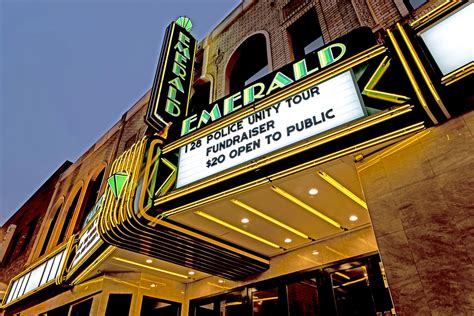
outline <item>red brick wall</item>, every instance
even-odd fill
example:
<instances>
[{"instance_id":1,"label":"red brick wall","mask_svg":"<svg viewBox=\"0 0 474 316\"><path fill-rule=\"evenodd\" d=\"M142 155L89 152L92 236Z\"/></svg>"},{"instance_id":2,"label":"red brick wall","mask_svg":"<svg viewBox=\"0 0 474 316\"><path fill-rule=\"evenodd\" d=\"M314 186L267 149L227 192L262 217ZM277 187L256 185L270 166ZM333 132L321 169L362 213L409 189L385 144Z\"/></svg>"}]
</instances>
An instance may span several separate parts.
<instances>
[{"instance_id":1,"label":"red brick wall","mask_svg":"<svg viewBox=\"0 0 474 316\"><path fill-rule=\"evenodd\" d=\"M6 230L9 226L13 224L17 226L12 241L8 246L7 251L10 255L4 259L0 266L0 282L8 283L11 278L25 269L29 257L34 245L34 241L39 233L40 227L45 215L57 182L60 176L71 164L70 162L65 162L32 196L2 227L1 230ZM29 224L36 219L38 219L30 239L26 239L29 228ZM20 251L23 246L24 250Z\"/></svg>"}]
</instances>

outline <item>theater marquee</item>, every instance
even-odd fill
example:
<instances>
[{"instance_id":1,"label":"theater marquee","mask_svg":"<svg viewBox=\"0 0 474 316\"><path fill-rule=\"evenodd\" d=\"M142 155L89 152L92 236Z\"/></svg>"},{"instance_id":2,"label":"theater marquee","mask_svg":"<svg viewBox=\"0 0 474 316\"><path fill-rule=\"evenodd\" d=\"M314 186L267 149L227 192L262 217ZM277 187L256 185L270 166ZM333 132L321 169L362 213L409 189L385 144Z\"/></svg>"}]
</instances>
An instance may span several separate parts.
<instances>
[{"instance_id":1,"label":"theater marquee","mask_svg":"<svg viewBox=\"0 0 474 316\"><path fill-rule=\"evenodd\" d=\"M351 71L347 71L335 77L289 97L264 109L190 143L180 148L180 154L177 183L177 187L181 187L208 177L225 170L258 158L265 155L362 117L365 115L363 103Z\"/></svg>"}]
</instances>

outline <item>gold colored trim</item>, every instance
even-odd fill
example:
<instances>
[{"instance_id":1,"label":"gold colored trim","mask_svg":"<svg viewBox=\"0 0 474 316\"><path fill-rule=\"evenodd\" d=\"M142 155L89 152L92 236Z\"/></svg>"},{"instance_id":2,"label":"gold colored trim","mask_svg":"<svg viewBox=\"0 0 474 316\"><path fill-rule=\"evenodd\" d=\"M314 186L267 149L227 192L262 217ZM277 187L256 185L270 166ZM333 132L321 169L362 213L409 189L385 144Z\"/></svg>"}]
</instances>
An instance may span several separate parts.
<instances>
[{"instance_id":1,"label":"gold colored trim","mask_svg":"<svg viewBox=\"0 0 474 316\"><path fill-rule=\"evenodd\" d=\"M265 214L254 208L238 200L232 198L231 202L236 205L258 216L271 222L272 223L285 229L305 239L312 239L307 235L292 227L281 222L270 216Z\"/></svg>"},{"instance_id":2,"label":"gold colored trim","mask_svg":"<svg viewBox=\"0 0 474 316\"><path fill-rule=\"evenodd\" d=\"M392 146L380 153L376 154L368 159L363 161L360 165L356 167L359 173L361 172L377 163L382 159L391 155L396 152L400 151L413 143L430 134L431 130L429 129L423 131L408 138Z\"/></svg>"},{"instance_id":3,"label":"gold colored trim","mask_svg":"<svg viewBox=\"0 0 474 316\"><path fill-rule=\"evenodd\" d=\"M335 274L344 278L348 280L350 280L350 277L340 272L335 272Z\"/></svg>"},{"instance_id":4,"label":"gold colored trim","mask_svg":"<svg viewBox=\"0 0 474 316\"><path fill-rule=\"evenodd\" d=\"M323 171L319 170L315 173L320 177L339 191L356 203L365 209L368 210L367 204L364 200L359 197L336 180Z\"/></svg>"},{"instance_id":5,"label":"gold colored trim","mask_svg":"<svg viewBox=\"0 0 474 316\"><path fill-rule=\"evenodd\" d=\"M211 282L207 282L207 284L218 288L228 290L232 289L232 287L228 287L216 284Z\"/></svg>"},{"instance_id":6,"label":"gold colored trim","mask_svg":"<svg viewBox=\"0 0 474 316\"><path fill-rule=\"evenodd\" d=\"M67 245L66 243L65 257L63 263L64 264L60 267L59 272L55 280L56 285L61 285L65 280L65 275L69 258L75 245L75 235L71 235L69 239Z\"/></svg>"},{"instance_id":7,"label":"gold colored trim","mask_svg":"<svg viewBox=\"0 0 474 316\"><path fill-rule=\"evenodd\" d=\"M142 264L132 261L117 257L113 257L114 260L129 264L148 269L162 273L163 273L175 276L186 279L191 279L191 278L185 275L170 271Z\"/></svg>"},{"instance_id":8,"label":"gold colored trim","mask_svg":"<svg viewBox=\"0 0 474 316\"><path fill-rule=\"evenodd\" d=\"M128 151L124 153L113 162L110 173L125 170L131 174L131 178L123 189L123 194L119 199L115 199L112 195L108 194L103 207L103 214L98 226L99 234L104 235L116 241L118 244L126 246L128 241L116 235L112 230L118 230L125 236L142 232L145 228L149 229L154 223L195 238L243 256L265 264L269 264L269 260L260 257L199 234L154 217L149 216L146 212L150 207L140 202L139 204L138 217L144 217L152 222L146 227L139 221L137 220L133 204L135 191L139 180L139 172L148 138L144 137L143 139L132 146ZM137 232L130 231L122 225L126 222ZM151 160L149 160L145 169L145 173L149 173L151 166ZM144 238L150 239L154 238L145 233ZM149 184L143 182L143 188L146 189ZM158 141L152 142L153 145L157 145Z\"/></svg>"},{"instance_id":9,"label":"gold colored trim","mask_svg":"<svg viewBox=\"0 0 474 316\"><path fill-rule=\"evenodd\" d=\"M262 298L258 298L254 296L253 302L259 302L273 300L277 300L278 298L278 296L270 297Z\"/></svg>"},{"instance_id":10,"label":"gold colored trim","mask_svg":"<svg viewBox=\"0 0 474 316\"><path fill-rule=\"evenodd\" d=\"M164 121L158 113L161 108L158 108L158 106L157 102L159 101L162 90L162 87L164 79L164 73L162 73L160 79L159 86L156 92L155 104L152 105L152 116L150 116L150 120L153 124L151 125L157 126L156 121L161 121L161 122L164 126L168 126L169 124L168 122ZM168 62L172 62L169 59L169 54L172 46L171 43L175 30L176 23L173 23L171 28L167 50L164 58L165 62L163 66L163 70L165 70L167 65L168 65ZM151 99L151 94L150 97Z\"/></svg>"},{"instance_id":11,"label":"gold colored trim","mask_svg":"<svg viewBox=\"0 0 474 316\"><path fill-rule=\"evenodd\" d=\"M474 73L474 62L470 62L470 63L459 69L452 72L445 76L441 79L441 83L447 86L448 86Z\"/></svg>"},{"instance_id":12,"label":"gold colored trim","mask_svg":"<svg viewBox=\"0 0 474 316\"><path fill-rule=\"evenodd\" d=\"M84 271L75 278L71 283L71 285L76 285L80 283L90 272L97 268L103 261L107 259L107 257L117 248L113 246L109 246L106 250L95 259L88 267L84 269Z\"/></svg>"},{"instance_id":13,"label":"gold colored trim","mask_svg":"<svg viewBox=\"0 0 474 316\"><path fill-rule=\"evenodd\" d=\"M327 246L325 246L326 249L332 252L345 258L345 257L349 257L348 256L341 252L331 247Z\"/></svg>"},{"instance_id":14,"label":"gold colored trim","mask_svg":"<svg viewBox=\"0 0 474 316\"><path fill-rule=\"evenodd\" d=\"M438 124L437 120L432 113L426 102L413 74L409 66L407 61L404 56L391 30L387 29L387 33L391 41L400 60L404 69L417 96L422 106L426 113L434 124Z\"/></svg>"},{"instance_id":15,"label":"gold colored trim","mask_svg":"<svg viewBox=\"0 0 474 316\"><path fill-rule=\"evenodd\" d=\"M271 188L273 191L280 195L309 212L315 215L321 219L336 227L336 228L343 229L342 225L328 216L319 211L295 197L289 193L278 187L273 185Z\"/></svg>"},{"instance_id":16,"label":"gold colored trim","mask_svg":"<svg viewBox=\"0 0 474 316\"><path fill-rule=\"evenodd\" d=\"M100 234L98 233L98 226L97 228L96 227L98 236L99 234L99 239L95 245L91 248L90 248L86 254L84 254L83 258L78 261L74 266L69 266L70 270L67 271L66 280L68 280L72 275L89 257L91 253L95 252L98 248L104 244L104 242L101 237L100 239ZM95 218L99 216L100 210L98 210L95 215L91 218L90 222L85 226L76 240L79 241L83 235L90 227L89 226L97 219ZM75 247L77 251L77 244ZM97 227L99 224L100 223L97 223ZM73 260L74 262L74 257Z\"/></svg>"},{"instance_id":17,"label":"gold colored trim","mask_svg":"<svg viewBox=\"0 0 474 316\"><path fill-rule=\"evenodd\" d=\"M206 204L234 195L265 185L277 180L304 170L320 165L324 163L344 156L349 155L396 138L425 129L423 121L415 124L361 143L354 145L333 153L305 163L297 166L292 167L267 177L261 178L251 182L242 185L187 204L169 211L167 216L170 216L178 214L196 207L200 207Z\"/></svg>"},{"instance_id":18,"label":"gold colored trim","mask_svg":"<svg viewBox=\"0 0 474 316\"><path fill-rule=\"evenodd\" d=\"M312 140L294 145L289 148L278 151L255 162L251 162L225 172L218 176L210 178L180 189L175 190L164 196L159 198L154 201L154 206L158 206L163 203L167 202L188 194L247 172L288 157L331 141L393 118L412 111L412 105L402 105L380 113L370 116L363 120L358 121L348 126L336 129ZM181 211L179 207L172 210L166 211L161 214L164 218Z\"/></svg>"},{"instance_id":19,"label":"gold colored trim","mask_svg":"<svg viewBox=\"0 0 474 316\"><path fill-rule=\"evenodd\" d=\"M415 50L404 29L398 22L397 27L414 60L416 65L427 85L436 102L443 113L448 120L451 116L447 110L434 86L425 69L418 55Z\"/></svg>"},{"instance_id":20,"label":"gold colored trim","mask_svg":"<svg viewBox=\"0 0 474 316\"><path fill-rule=\"evenodd\" d=\"M383 76L388 69L390 65L391 59L387 56L385 56L371 77L368 81L361 94L371 98L390 102L398 104L403 104L409 101L410 99L409 97L402 95L380 91L374 89L377 84Z\"/></svg>"},{"instance_id":21,"label":"gold colored trim","mask_svg":"<svg viewBox=\"0 0 474 316\"><path fill-rule=\"evenodd\" d=\"M244 256L263 263L268 264L269 264L269 260L259 257L247 252L217 241L215 240L187 230L183 229L180 227L164 221L163 220L160 224L168 228L170 228L174 230L182 232L190 236L195 237L202 240L223 248L230 251Z\"/></svg>"},{"instance_id":22,"label":"gold colored trim","mask_svg":"<svg viewBox=\"0 0 474 316\"><path fill-rule=\"evenodd\" d=\"M163 153L168 153L208 134L218 130L253 113L279 102L293 94L306 89L352 68L368 60L386 52L388 49L381 45L376 45L350 58L343 63L328 67L325 70L303 79L298 83L280 91L257 102L252 106L243 109L210 125L206 126L167 145L163 149Z\"/></svg>"},{"instance_id":23,"label":"gold colored trim","mask_svg":"<svg viewBox=\"0 0 474 316\"><path fill-rule=\"evenodd\" d=\"M357 283L362 281L367 280L367 277L362 277L364 278L356 279L357 280L347 282L342 284L341 286L346 286Z\"/></svg>"},{"instance_id":24,"label":"gold colored trim","mask_svg":"<svg viewBox=\"0 0 474 316\"><path fill-rule=\"evenodd\" d=\"M267 245L277 249L283 249L283 248L276 244L256 235L248 232L244 230L230 224L211 215L201 211L195 211L195 215L196 214L216 223L223 226L233 230L239 233L256 240Z\"/></svg>"},{"instance_id":25,"label":"gold colored trim","mask_svg":"<svg viewBox=\"0 0 474 316\"><path fill-rule=\"evenodd\" d=\"M411 23L410 26L416 30L424 26L431 21L437 17L443 14L454 6L460 3L461 3L461 1L457 1L447 0L442 4L422 16Z\"/></svg>"}]
</instances>

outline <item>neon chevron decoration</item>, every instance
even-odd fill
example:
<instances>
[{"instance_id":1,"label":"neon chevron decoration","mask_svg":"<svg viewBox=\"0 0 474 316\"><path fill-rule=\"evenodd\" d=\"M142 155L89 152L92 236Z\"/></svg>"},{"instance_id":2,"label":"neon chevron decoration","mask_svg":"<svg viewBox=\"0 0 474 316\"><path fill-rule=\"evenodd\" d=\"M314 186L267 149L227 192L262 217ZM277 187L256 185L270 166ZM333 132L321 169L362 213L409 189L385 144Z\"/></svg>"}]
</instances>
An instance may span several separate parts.
<instances>
[{"instance_id":1,"label":"neon chevron decoration","mask_svg":"<svg viewBox=\"0 0 474 316\"><path fill-rule=\"evenodd\" d=\"M118 198L129 176L127 173L123 172L119 172L114 174L107 179L107 182L112 191L112 192L116 198Z\"/></svg>"}]
</instances>

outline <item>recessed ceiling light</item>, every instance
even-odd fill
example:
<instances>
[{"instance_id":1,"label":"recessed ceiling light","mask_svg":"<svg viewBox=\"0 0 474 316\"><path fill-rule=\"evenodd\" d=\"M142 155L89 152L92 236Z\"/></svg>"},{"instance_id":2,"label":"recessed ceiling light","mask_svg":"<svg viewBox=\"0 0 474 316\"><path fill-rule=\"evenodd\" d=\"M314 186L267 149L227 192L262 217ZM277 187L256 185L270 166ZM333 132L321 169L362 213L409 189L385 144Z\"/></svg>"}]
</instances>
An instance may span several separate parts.
<instances>
[{"instance_id":1,"label":"recessed ceiling light","mask_svg":"<svg viewBox=\"0 0 474 316\"><path fill-rule=\"evenodd\" d=\"M355 215L351 215L349 218L350 221L353 222L357 221L358 219L359 218Z\"/></svg>"},{"instance_id":2,"label":"recessed ceiling light","mask_svg":"<svg viewBox=\"0 0 474 316\"><path fill-rule=\"evenodd\" d=\"M318 255L319 253L319 251L315 250L313 250L312 255Z\"/></svg>"},{"instance_id":3,"label":"recessed ceiling light","mask_svg":"<svg viewBox=\"0 0 474 316\"><path fill-rule=\"evenodd\" d=\"M287 238L283 241L286 243L290 243L293 241L291 240L293 239Z\"/></svg>"},{"instance_id":4,"label":"recessed ceiling light","mask_svg":"<svg viewBox=\"0 0 474 316\"><path fill-rule=\"evenodd\" d=\"M217 281L219 282L217 283L223 284L224 282L225 281L221 279Z\"/></svg>"},{"instance_id":5,"label":"recessed ceiling light","mask_svg":"<svg viewBox=\"0 0 474 316\"><path fill-rule=\"evenodd\" d=\"M153 288L157 287L156 286L156 284L151 284L150 286Z\"/></svg>"},{"instance_id":6,"label":"recessed ceiling light","mask_svg":"<svg viewBox=\"0 0 474 316\"><path fill-rule=\"evenodd\" d=\"M193 275L196 273L193 271L189 271L188 273L189 275Z\"/></svg>"},{"instance_id":7,"label":"recessed ceiling light","mask_svg":"<svg viewBox=\"0 0 474 316\"><path fill-rule=\"evenodd\" d=\"M241 221L241 223L245 224L249 223L249 219L247 218L242 218Z\"/></svg>"},{"instance_id":8,"label":"recessed ceiling light","mask_svg":"<svg viewBox=\"0 0 474 316\"><path fill-rule=\"evenodd\" d=\"M149 264L153 262L153 260L152 259L148 259L147 258L146 263L150 263Z\"/></svg>"},{"instance_id":9,"label":"recessed ceiling light","mask_svg":"<svg viewBox=\"0 0 474 316\"><path fill-rule=\"evenodd\" d=\"M315 188L311 188L308 192L308 194L313 196L318 194L320 192Z\"/></svg>"}]
</instances>

